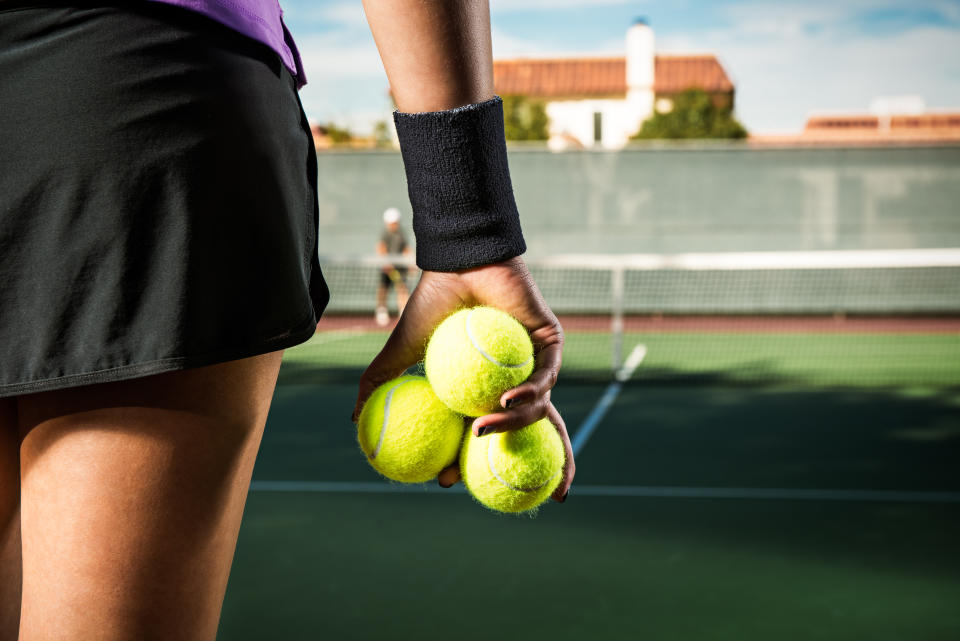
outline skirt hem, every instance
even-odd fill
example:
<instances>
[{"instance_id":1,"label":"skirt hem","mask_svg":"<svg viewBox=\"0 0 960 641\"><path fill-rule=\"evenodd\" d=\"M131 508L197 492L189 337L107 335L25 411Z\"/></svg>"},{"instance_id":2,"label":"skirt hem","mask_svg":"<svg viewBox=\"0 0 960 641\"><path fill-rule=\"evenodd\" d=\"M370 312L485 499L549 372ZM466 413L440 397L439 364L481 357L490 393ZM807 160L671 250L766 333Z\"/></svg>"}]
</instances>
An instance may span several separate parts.
<instances>
[{"instance_id":1,"label":"skirt hem","mask_svg":"<svg viewBox=\"0 0 960 641\"><path fill-rule=\"evenodd\" d=\"M4 385L0 386L0 398L17 395L35 393L100 383L115 382L157 374L211 365L255 356L295 346L307 341L316 331L317 320L312 309L306 324L302 323L288 333L247 347L224 349L195 355L172 357L79 374L72 374L54 378Z\"/></svg>"}]
</instances>

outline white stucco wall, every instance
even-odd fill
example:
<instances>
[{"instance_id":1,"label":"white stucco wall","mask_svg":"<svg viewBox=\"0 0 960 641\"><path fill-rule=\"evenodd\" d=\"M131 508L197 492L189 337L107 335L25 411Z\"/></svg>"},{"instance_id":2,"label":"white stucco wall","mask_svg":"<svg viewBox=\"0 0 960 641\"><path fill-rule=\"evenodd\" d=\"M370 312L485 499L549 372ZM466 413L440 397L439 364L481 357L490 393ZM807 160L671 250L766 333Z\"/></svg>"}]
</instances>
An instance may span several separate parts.
<instances>
[{"instance_id":1,"label":"white stucco wall","mask_svg":"<svg viewBox=\"0 0 960 641\"><path fill-rule=\"evenodd\" d=\"M638 130L641 123L652 113L653 101L653 91L646 92L631 92L630 96L621 100L613 99L593 99L558 101L547 103L546 110L549 120L549 130L551 138L570 136L576 139L586 148L596 148L615 149L623 147L631 136ZM601 140L598 146L594 141L594 115L597 111L602 114Z\"/></svg>"},{"instance_id":2,"label":"white stucco wall","mask_svg":"<svg viewBox=\"0 0 960 641\"><path fill-rule=\"evenodd\" d=\"M562 148L561 139L569 136L574 138L586 148L616 149L624 146L631 135L637 132L642 122L652 115L654 106L654 33L644 21L638 21L631 26L626 35L626 80L627 92L623 99L586 99L548 102L546 109L550 122L549 129L552 141L557 141L551 148ZM601 139L598 144L594 140L594 115L597 111L602 114Z\"/></svg>"}]
</instances>

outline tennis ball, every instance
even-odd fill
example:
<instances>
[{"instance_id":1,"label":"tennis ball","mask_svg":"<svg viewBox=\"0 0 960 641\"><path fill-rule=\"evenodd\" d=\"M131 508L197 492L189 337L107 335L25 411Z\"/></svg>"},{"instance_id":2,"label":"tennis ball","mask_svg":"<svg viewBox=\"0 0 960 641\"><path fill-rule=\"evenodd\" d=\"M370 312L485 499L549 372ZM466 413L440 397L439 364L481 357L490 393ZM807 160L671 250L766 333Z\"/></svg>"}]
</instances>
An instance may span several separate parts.
<instances>
[{"instance_id":1,"label":"tennis ball","mask_svg":"<svg viewBox=\"0 0 960 641\"><path fill-rule=\"evenodd\" d=\"M461 476L468 490L482 504L494 510L513 513L526 511L539 506L554 492L561 481L565 458L564 445L554 426L545 418L537 422L515 431L496 433L481 437L468 433L460 454Z\"/></svg>"},{"instance_id":2,"label":"tennis ball","mask_svg":"<svg viewBox=\"0 0 960 641\"><path fill-rule=\"evenodd\" d=\"M436 328L427 346L424 364L427 378L439 398L452 409L464 415L475 417L488 414L498 409L500 396L507 390L521 384L533 370L533 345L525 328L509 314L490 307L475 307L461 310L448 317Z\"/></svg>"},{"instance_id":3,"label":"tennis ball","mask_svg":"<svg viewBox=\"0 0 960 641\"><path fill-rule=\"evenodd\" d=\"M436 396L424 377L405 375L379 386L364 404L358 422L358 441L371 466L385 477L398 481L412 483L428 481L436 477L440 471L456 461L465 428L463 418L446 407Z\"/></svg>"}]
</instances>

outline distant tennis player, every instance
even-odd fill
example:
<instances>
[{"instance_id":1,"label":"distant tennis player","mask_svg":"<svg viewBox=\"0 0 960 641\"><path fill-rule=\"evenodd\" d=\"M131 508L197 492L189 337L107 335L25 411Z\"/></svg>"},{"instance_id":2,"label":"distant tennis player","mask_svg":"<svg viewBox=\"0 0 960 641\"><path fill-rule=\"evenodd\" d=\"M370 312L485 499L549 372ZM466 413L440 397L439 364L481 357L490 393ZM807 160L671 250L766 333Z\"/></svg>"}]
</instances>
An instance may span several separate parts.
<instances>
[{"instance_id":1,"label":"distant tennis player","mask_svg":"<svg viewBox=\"0 0 960 641\"><path fill-rule=\"evenodd\" d=\"M382 271L377 291L377 305L375 315L376 321L379 326L386 326L389 322L390 318L387 306L388 289L395 286L397 297L398 315L402 313L407 301L409 294L406 282L407 268L404 264L387 264L382 267ZM385 210L383 214L384 230L376 247L377 255L411 255L411 248L399 224L401 214L398 209L392 207Z\"/></svg>"}]
</instances>

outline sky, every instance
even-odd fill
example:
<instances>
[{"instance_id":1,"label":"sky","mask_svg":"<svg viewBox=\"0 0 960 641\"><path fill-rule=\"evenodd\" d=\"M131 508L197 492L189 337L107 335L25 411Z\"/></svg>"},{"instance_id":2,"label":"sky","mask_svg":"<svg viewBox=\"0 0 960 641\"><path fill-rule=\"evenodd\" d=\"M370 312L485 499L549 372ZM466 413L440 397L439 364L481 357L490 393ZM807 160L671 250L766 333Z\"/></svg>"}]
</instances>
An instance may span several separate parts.
<instances>
[{"instance_id":1,"label":"sky","mask_svg":"<svg viewBox=\"0 0 960 641\"><path fill-rule=\"evenodd\" d=\"M736 115L752 133L787 133L801 130L809 112L865 112L876 97L921 96L928 109L960 109L960 0L776 0L490 0L494 59L524 56L624 54L626 30L637 17L644 17L653 29L657 53L715 53L735 84ZM312 121L346 125L358 133L369 133L374 122L390 118L391 106L387 93L388 83L359 0L281 0L286 22L301 50L309 83L300 93L306 111Z\"/></svg>"}]
</instances>

